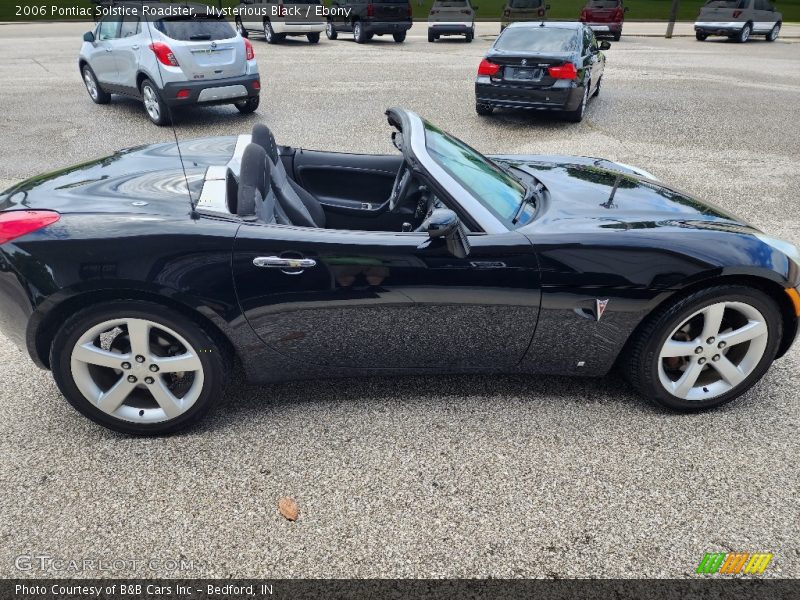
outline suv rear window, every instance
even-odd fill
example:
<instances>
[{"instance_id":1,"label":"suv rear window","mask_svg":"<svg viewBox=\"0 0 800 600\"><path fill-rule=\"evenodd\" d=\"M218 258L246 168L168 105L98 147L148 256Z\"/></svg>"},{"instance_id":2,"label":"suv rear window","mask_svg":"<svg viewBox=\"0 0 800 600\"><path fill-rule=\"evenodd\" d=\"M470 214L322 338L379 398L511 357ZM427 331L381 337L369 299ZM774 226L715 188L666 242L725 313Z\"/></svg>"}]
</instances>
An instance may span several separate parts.
<instances>
[{"instance_id":1,"label":"suv rear window","mask_svg":"<svg viewBox=\"0 0 800 600\"><path fill-rule=\"evenodd\" d=\"M614 8L620 5L620 0L589 0L587 6L591 8L600 8L598 9L607 8Z\"/></svg>"},{"instance_id":2,"label":"suv rear window","mask_svg":"<svg viewBox=\"0 0 800 600\"><path fill-rule=\"evenodd\" d=\"M531 8L538 8L542 6L542 0L509 0L509 6L512 8L518 8L522 9Z\"/></svg>"},{"instance_id":3,"label":"suv rear window","mask_svg":"<svg viewBox=\"0 0 800 600\"><path fill-rule=\"evenodd\" d=\"M373 5L374 4L410 4L409 0L372 0Z\"/></svg>"},{"instance_id":4,"label":"suv rear window","mask_svg":"<svg viewBox=\"0 0 800 600\"><path fill-rule=\"evenodd\" d=\"M502 51L549 52L573 52L579 48L579 38L574 29L558 28L518 28L513 27L505 29L496 42L494 48Z\"/></svg>"},{"instance_id":5,"label":"suv rear window","mask_svg":"<svg viewBox=\"0 0 800 600\"><path fill-rule=\"evenodd\" d=\"M209 18L196 18L192 19L178 18L155 20L155 28L169 38L180 41L194 41L219 40L233 38L236 34L230 23L223 19Z\"/></svg>"},{"instance_id":6,"label":"suv rear window","mask_svg":"<svg viewBox=\"0 0 800 600\"><path fill-rule=\"evenodd\" d=\"M705 5L706 7L717 8L744 8L745 0L709 0Z\"/></svg>"}]
</instances>

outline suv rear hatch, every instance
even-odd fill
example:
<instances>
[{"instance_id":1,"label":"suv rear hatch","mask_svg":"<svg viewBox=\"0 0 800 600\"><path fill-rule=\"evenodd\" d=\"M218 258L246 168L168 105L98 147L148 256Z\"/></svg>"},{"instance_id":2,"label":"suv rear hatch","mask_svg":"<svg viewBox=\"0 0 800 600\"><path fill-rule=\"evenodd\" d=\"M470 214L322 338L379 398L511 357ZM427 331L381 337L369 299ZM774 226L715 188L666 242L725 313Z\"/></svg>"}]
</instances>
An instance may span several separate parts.
<instances>
[{"instance_id":1,"label":"suv rear hatch","mask_svg":"<svg viewBox=\"0 0 800 600\"><path fill-rule=\"evenodd\" d=\"M622 21L623 15L619 0L590 0L584 8L581 17L581 22L592 23L606 23Z\"/></svg>"},{"instance_id":2,"label":"suv rear hatch","mask_svg":"<svg viewBox=\"0 0 800 600\"><path fill-rule=\"evenodd\" d=\"M200 17L190 19L181 17L158 19L154 24L156 29L162 34L188 80L199 81L220 79L245 75L247 70L246 53L243 40L237 36L232 26L224 19Z\"/></svg>"},{"instance_id":3,"label":"suv rear hatch","mask_svg":"<svg viewBox=\"0 0 800 600\"><path fill-rule=\"evenodd\" d=\"M728 22L735 21L743 14L743 9L746 4L746 0L709 0L701 9L700 14L697 20L703 22Z\"/></svg>"},{"instance_id":4,"label":"suv rear hatch","mask_svg":"<svg viewBox=\"0 0 800 600\"><path fill-rule=\"evenodd\" d=\"M378 22L384 22L407 21L411 19L411 7L408 0L373 0L368 9L368 15Z\"/></svg>"}]
</instances>

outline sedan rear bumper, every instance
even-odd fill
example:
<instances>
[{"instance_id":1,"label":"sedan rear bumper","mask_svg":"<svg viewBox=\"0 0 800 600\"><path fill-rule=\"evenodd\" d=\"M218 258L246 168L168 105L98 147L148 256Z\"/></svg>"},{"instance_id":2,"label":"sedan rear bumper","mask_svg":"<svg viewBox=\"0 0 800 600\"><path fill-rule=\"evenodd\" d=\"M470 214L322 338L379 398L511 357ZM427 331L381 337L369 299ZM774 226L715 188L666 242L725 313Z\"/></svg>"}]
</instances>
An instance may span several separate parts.
<instances>
[{"instance_id":1,"label":"sedan rear bumper","mask_svg":"<svg viewBox=\"0 0 800 600\"><path fill-rule=\"evenodd\" d=\"M252 97L258 96L260 92L260 78L258 74L237 77L220 79L208 81L191 81L166 83L162 93L164 102L170 106L176 107L194 104L215 104L232 103ZM179 98L178 93L187 90L189 94Z\"/></svg>"},{"instance_id":2,"label":"sedan rear bumper","mask_svg":"<svg viewBox=\"0 0 800 600\"><path fill-rule=\"evenodd\" d=\"M557 110L572 111L578 108L583 98L584 86L569 82L569 86L559 87L553 86L545 88L529 88L505 84L495 84L487 77L479 77L475 83L476 103L499 108L509 108L541 110Z\"/></svg>"}]
</instances>

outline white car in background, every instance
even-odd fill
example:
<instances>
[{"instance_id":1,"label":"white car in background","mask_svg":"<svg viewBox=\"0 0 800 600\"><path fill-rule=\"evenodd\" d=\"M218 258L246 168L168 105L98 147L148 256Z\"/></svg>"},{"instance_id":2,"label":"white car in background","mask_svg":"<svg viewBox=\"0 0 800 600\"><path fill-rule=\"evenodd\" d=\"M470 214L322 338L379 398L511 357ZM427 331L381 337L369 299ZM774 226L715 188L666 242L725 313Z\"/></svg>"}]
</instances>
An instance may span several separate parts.
<instances>
[{"instance_id":1,"label":"white car in background","mask_svg":"<svg viewBox=\"0 0 800 600\"><path fill-rule=\"evenodd\" d=\"M243 17L237 15L235 19L236 29L243 34L254 32L263 33L265 41L270 44L276 44L291 36L305 36L309 43L315 44L319 42L321 34L326 29L326 19L320 16L317 11L321 4L321 0L247 0L243 0L239 5L239 10Z\"/></svg>"},{"instance_id":2,"label":"white car in background","mask_svg":"<svg viewBox=\"0 0 800 600\"><path fill-rule=\"evenodd\" d=\"M225 19L200 16L188 17L148 17L140 8L134 15L106 16L98 22L93 30L84 34L78 62L82 78L92 100L99 105L109 103L112 94L121 94L141 99L151 121L158 125L170 124L170 109L191 105L232 104L242 113L254 112L259 104L260 78L252 46L248 40L240 36ZM198 5L183 5L196 7L199 15L205 15L206 7Z\"/></svg>"},{"instance_id":3,"label":"white car in background","mask_svg":"<svg viewBox=\"0 0 800 600\"><path fill-rule=\"evenodd\" d=\"M428 42L435 42L440 36L463 35L468 43L474 39L474 18L477 7L473 7L468 0L436 0L431 8L428 19Z\"/></svg>"}]
</instances>

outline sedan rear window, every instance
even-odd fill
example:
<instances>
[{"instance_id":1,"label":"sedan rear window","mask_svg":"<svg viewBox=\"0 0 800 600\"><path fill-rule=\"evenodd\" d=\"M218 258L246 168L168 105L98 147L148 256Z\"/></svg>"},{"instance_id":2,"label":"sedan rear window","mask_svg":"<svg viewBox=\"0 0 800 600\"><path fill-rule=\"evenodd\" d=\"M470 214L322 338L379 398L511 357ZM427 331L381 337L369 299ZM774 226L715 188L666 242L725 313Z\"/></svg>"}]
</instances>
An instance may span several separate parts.
<instances>
[{"instance_id":1,"label":"sedan rear window","mask_svg":"<svg viewBox=\"0 0 800 600\"><path fill-rule=\"evenodd\" d=\"M512 52L520 51L525 52L553 52L564 53L577 51L579 47L579 39L574 29L556 28L530 27L520 28L511 27L506 29L500 36L493 47L498 50Z\"/></svg>"},{"instance_id":2,"label":"sedan rear window","mask_svg":"<svg viewBox=\"0 0 800 600\"><path fill-rule=\"evenodd\" d=\"M538 8L542 6L544 0L510 0L508 5L512 8L518 8L522 9L533 8Z\"/></svg>"},{"instance_id":3,"label":"sedan rear window","mask_svg":"<svg viewBox=\"0 0 800 600\"><path fill-rule=\"evenodd\" d=\"M620 5L620 0L589 0L587 6L591 8L615 8Z\"/></svg>"},{"instance_id":4,"label":"sedan rear window","mask_svg":"<svg viewBox=\"0 0 800 600\"><path fill-rule=\"evenodd\" d=\"M207 18L195 18L190 20L185 18L177 18L173 19L162 19L155 22L155 28L169 38L180 41L192 41L221 40L235 37L236 33L230 24L225 19Z\"/></svg>"}]
</instances>

